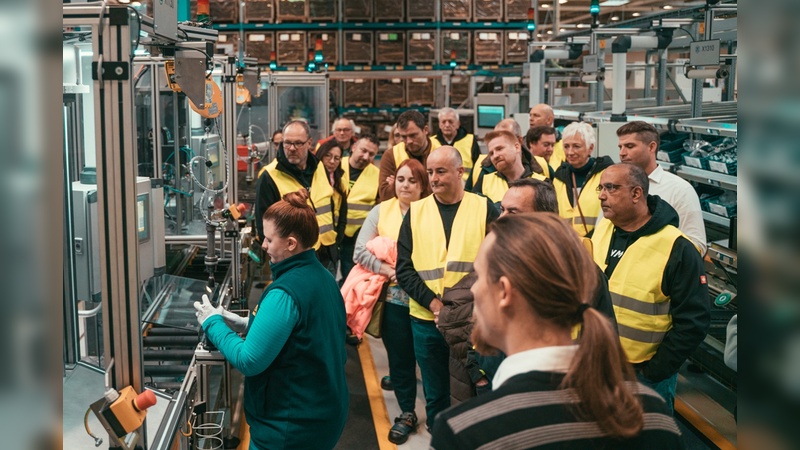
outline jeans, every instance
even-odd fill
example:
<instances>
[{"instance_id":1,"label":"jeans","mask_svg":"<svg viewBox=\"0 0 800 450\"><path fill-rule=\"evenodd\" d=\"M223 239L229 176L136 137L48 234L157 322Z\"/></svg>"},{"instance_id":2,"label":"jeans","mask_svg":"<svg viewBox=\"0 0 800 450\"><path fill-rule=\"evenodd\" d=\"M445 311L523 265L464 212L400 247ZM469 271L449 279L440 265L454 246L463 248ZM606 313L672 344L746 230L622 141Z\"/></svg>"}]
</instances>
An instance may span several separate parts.
<instances>
[{"instance_id":1,"label":"jeans","mask_svg":"<svg viewBox=\"0 0 800 450\"><path fill-rule=\"evenodd\" d=\"M416 369L416 363L409 311L410 308L386 302L384 306L384 315L382 325L382 338L387 354L389 365L389 373L397 400L402 412L413 412L415 408L415 403L417 392Z\"/></svg>"},{"instance_id":2,"label":"jeans","mask_svg":"<svg viewBox=\"0 0 800 450\"><path fill-rule=\"evenodd\" d=\"M411 317L411 326L414 343L414 349L422 377L423 390L426 401L427 427L432 429L436 415L450 406L449 354L449 348L445 340L436 327L433 321L426 321Z\"/></svg>"},{"instance_id":3,"label":"jeans","mask_svg":"<svg viewBox=\"0 0 800 450\"><path fill-rule=\"evenodd\" d=\"M355 264L353 260L355 243L356 242L358 233L355 236L351 237L344 236L341 242L339 258L341 265L340 267L343 280L346 280L349 273L351 271Z\"/></svg>"},{"instance_id":4,"label":"jeans","mask_svg":"<svg viewBox=\"0 0 800 450\"><path fill-rule=\"evenodd\" d=\"M665 379L657 382L653 382L637 371L637 377L640 382L646 386L656 391L665 400L667 408L671 414L673 414L674 408L674 402L676 393L677 379L678 374L676 373Z\"/></svg>"}]
</instances>

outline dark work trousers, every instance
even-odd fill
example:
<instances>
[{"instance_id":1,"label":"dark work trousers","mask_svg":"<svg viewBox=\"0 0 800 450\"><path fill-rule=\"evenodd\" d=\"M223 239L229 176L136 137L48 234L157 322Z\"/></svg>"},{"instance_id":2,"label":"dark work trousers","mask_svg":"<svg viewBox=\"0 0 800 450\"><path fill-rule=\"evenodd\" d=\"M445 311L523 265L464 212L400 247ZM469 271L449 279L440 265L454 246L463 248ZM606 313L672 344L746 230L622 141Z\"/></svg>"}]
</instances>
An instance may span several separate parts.
<instances>
[{"instance_id":1,"label":"dark work trousers","mask_svg":"<svg viewBox=\"0 0 800 450\"><path fill-rule=\"evenodd\" d=\"M417 393L416 368L416 361L408 306L403 306L387 302L384 305L384 314L381 332L389 363L389 373L397 400L402 412L413 412L415 408L415 401Z\"/></svg>"},{"instance_id":2,"label":"dark work trousers","mask_svg":"<svg viewBox=\"0 0 800 450\"><path fill-rule=\"evenodd\" d=\"M421 372L423 389L426 402L426 412L427 416L426 425L431 429L433 428L435 416L442 411L450 406L449 352L449 347L433 321L421 320L411 316L411 323L415 353Z\"/></svg>"},{"instance_id":3,"label":"dark work trousers","mask_svg":"<svg viewBox=\"0 0 800 450\"><path fill-rule=\"evenodd\" d=\"M343 280L346 280L349 273L355 264L353 260L355 243L357 239L358 234L357 231L353 237L344 236L341 242L339 258L341 263L340 268Z\"/></svg>"}]
</instances>

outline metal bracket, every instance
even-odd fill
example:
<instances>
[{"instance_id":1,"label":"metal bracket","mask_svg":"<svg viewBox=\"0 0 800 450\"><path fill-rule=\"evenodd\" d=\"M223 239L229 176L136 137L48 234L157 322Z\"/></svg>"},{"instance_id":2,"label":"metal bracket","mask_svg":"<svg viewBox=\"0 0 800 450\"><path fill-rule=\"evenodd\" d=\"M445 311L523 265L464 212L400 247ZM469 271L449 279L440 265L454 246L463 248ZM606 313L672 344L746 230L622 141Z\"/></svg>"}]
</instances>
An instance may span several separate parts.
<instances>
[{"instance_id":1,"label":"metal bracket","mask_svg":"<svg viewBox=\"0 0 800 450\"><path fill-rule=\"evenodd\" d=\"M235 83L236 81L236 76L234 75L226 75L221 78L223 83Z\"/></svg>"},{"instance_id":2,"label":"metal bracket","mask_svg":"<svg viewBox=\"0 0 800 450\"><path fill-rule=\"evenodd\" d=\"M191 51L177 51L175 61L175 80L182 90L197 107L201 109L205 107L205 74L207 62L205 56L195 57L200 53Z\"/></svg>"},{"instance_id":3,"label":"metal bracket","mask_svg":"<svg viewBox=\"0 0 800 450\"><path fill-rule=\"evenodd\" d=\"M102 76L104 80L129 80L130 66L128 62L118 62L111 61L102 63ZM92 80L98 80L97 75L97 61L92 62Z\"/></svg>"}]
</instances>

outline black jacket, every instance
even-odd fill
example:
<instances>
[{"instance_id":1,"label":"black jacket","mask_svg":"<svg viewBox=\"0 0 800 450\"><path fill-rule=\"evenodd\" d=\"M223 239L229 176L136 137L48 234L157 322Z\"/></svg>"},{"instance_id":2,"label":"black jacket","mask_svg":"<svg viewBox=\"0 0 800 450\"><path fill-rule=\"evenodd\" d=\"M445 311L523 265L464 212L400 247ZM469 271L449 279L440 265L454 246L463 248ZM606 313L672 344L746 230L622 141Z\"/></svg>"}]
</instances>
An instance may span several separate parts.
<instances>
[{"instance_id":1,"label":"black jacket","mask_svg":"<svg viewBox=\"0 0 800 450\"><path fill-rule=\"evenodd\" d=\"M473 165L478 158L481 153L477 137L473 135L473 142L471 152L471 156ZM463 127L459 127L456 136L452 142L454 143L464 138L468 133ZM453 145L447 143L440 129L439 131L434 137L438 140L441 145Z\"/></svg>"},{"instance_id":2,"label":"black jacket","mask_svg":"<svg viewBox=\"0 0 800 450\"><path fill-rule=\"evenodd\" d=\"M711 303L705 278L705 270L702 258L693 243L685 237L679 237L674 244L662 276L661 289L664 294L670 297L670 314L672 318L673 328L666 333L655 354L649 361L637 364L636 368L647 378L655 382L662 380L676 373L684 362L695 350L704 339L710 326L710 309ZM628 233L615 228L609 247L609 254L615 249L624 251L636 242L640 237L654 234L667 225L678 226L679 220L677 212L666 202L659 197L650 195L646 200L652 218L638 230ZM607 257L609 264L605 271L606 275L611 278L617 262Z\"/></svg>"},{"instance_id":3,"label":"black jacket","mask_svg":"<svg viewBox=\"0 0 800 450\"><path fill-rule=\"evenodd\" d=\"M475 396L474 382L467 366L467 355L471 347L469 340L472 326L473 296L470 289L478 277L473 271L451 288L446 290L441 298L443 305L439 313L438 322L438 328L448 345L450 351L449 358L450 388L451 404L457 404Z\"/></svg>"},{"instance_id":4,"label":"black jacket","mask_svg":"<svg viewBox=\"0 0 800 450\"><path fill-rule=\"evenodd\" d=\"M567 187L567 194L571 205L574 204L572 184L572 166L565 161L555 171L554 178L559 180L565 183ZM595 159L591 168L585 179L587 181L594 175L604 170L614 164L614 162L609 156L604 156ZM581 189L585 186L579 186Z\"/></svg>"},{"instance_id":5,"label":"black jacket","mask_svg":"<svg viewBox=\"0 0 800 450\"><path fill-rule=\"evenodd\" d=\"M256 189L255 214L254 219L259 240L264 240L262 216L269 207L281 199L281 195L274 181L269 174L269 172L265 170L257 180ZM304 187L310 191L313 178L319 162L313 154L309 151L307 157L306 166L305 170L300 170L297 166L290 163L287 159L282 144L277 153L277 169L287 174L296 180ZM346 199L343 199L339 214L339 218L346 218L347 212ZM340 220L337 226L337 240L343 235L343 229L346 224L344 220Z\"/></svg>"}]
</instances>

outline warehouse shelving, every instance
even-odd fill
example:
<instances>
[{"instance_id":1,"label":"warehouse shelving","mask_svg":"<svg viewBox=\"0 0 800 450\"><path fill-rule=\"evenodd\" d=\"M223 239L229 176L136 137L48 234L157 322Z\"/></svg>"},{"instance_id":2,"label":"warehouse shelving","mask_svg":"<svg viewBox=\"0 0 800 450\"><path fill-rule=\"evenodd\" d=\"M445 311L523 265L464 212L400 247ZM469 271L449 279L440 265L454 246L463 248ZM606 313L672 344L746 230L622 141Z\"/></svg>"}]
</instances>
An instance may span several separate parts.
<instances>
[{"instance_id":1,"label":"warehouse shelving","mask_svg":"<svg viewBox=\"0 0 800 450\"><path fill-rule=\"evenodd\" d=\"M367 30L371 31L392 30L437 29L468 29L472 30L479 29L522 30L526 30L527 22L331 22L309 23L263 23L216 23L211 26L220 31L228 31L243 30L247 31L258 30L310 30L314 31L321 30Z\"/></svg>"}]
</instances>

